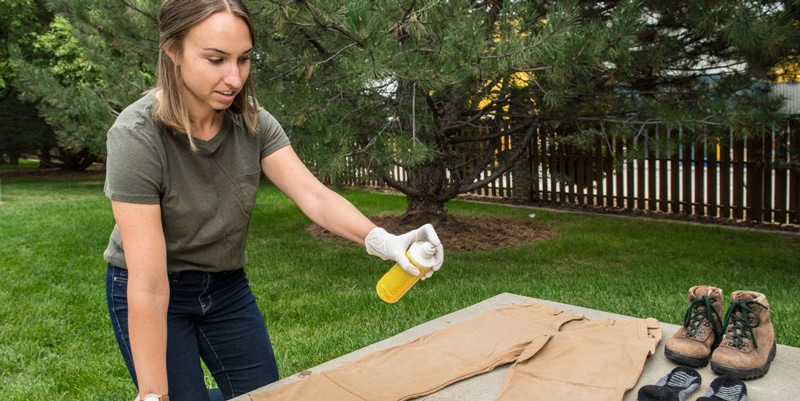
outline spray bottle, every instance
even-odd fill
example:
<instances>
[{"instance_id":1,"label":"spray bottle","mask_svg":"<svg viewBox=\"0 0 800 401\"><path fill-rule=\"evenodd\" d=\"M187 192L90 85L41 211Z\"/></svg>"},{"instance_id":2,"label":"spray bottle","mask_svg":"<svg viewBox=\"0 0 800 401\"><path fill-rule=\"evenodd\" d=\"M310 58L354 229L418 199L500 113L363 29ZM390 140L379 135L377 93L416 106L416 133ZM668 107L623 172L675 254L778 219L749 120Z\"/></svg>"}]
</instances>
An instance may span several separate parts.
<instances>
[{"instance_id":1,"label":"spray bottle","mask_svg":"<svg viewBox=\"0 0 800 401\"><path fill-rule=\"evenodd\" d=\"M415 276L408 273L397 263L379 280L376 286L376 290L380 298L387 303L395 303L434 265L435 261L433 257L436 251L436 247L428 241L420 241L412 244L406 253L406 256L413 265L418 268L419 274Z\"/></svg>"}]
</instances>

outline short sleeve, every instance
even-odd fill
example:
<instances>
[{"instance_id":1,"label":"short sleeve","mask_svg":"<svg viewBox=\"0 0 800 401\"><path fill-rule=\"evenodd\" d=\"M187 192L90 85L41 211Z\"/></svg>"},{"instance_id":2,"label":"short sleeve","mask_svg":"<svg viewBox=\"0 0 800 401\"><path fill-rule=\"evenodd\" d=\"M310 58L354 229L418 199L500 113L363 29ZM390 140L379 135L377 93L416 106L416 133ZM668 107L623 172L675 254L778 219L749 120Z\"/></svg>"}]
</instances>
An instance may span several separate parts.
<instances>
[{"instance_id":1,"label":"short sleeve","mask_svg":"<svg viewBox=\"0 0 800 401\"><path fill-rule=\"evenodd\" d=\"M284 130L278 121L269 113L267 111L261 110L259 114L257 132L261 137L260 144L261 142L260 158L263 159L278 150L286 146L290 145L290 141Z\"/></svg>"},{"instance_id":2,"label":"short sleeve","mask_svg":"<svg viewBox=\"0 0 800 401\"><path fill-rule=\"evenodd\" d=\"M132 127L123 125L115 125L108 131L107 138L106 178L104 190L107 197L117 201L142 204L156 204L160 203L164 170L163 165L164 159L152 136Z\"/></svg>"}]
</instances>

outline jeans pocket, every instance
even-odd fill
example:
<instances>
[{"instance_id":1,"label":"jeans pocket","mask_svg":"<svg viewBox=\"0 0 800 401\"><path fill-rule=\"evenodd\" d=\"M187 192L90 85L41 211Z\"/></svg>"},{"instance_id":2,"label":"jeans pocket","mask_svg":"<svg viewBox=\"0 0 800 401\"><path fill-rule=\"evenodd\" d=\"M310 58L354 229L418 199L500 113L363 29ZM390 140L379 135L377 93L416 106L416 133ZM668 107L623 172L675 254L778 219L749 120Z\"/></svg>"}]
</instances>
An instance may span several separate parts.
<instances>
[{"instance_id":1,"label":"jeans pocket","mask_svg":"<svg viewBox=\"0 0 800 401\"><path fill-rule=\"evenodd\" d=\"M124 288L127 286L128 278L127 270L120 268L112 266L114 271L110 272L111 278L110 276L113 285L121 286Z\"/></svg>"},{"instance_id":2,"label":"jeans pocket","mask_svg":"<svg viewBox=\"0 0 800 401\"><path fill-rule=\"evenodd\" d=\"M106 275L106 292L107 300L109 304L110 312L116 312L127 309L127 292L128 274L127 270L114 266L109 264Z\"/></svg>"}]
</instances>

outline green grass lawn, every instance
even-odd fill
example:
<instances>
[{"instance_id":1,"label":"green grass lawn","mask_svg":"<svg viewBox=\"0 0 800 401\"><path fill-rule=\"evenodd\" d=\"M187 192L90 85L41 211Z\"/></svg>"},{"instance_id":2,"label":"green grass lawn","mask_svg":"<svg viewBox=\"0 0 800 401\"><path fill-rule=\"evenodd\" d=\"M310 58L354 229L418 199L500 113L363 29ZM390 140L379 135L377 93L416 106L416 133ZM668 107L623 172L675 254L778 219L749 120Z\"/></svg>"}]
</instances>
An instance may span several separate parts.
<instances>
[{"instance_id":1,"label":"green grass lawn","mask_svg":"<svg viewBox=\"0 0 800 401\"><path fill-rule=\"evenodd\" d=\"M18 165L4 164L0 164L0 171L5 170L33 169L38 168L40 164L39 160L22 158L18 160Z\"/></svg>"},{"instance_id":2,"label":"green grass lawn","mask_svg":"<svg viewBox=\"0 0 800 401\"><path fill-rule=\"evenodd\" d=\"M721 287L727 296L735 290L748 289L768 294L779 343L800 347L800 257L800 239L780 234L610 216L574 214L536 210L536 221L554 231L554 238L508 249L470 252L447 251L444 267L434 277L415 286L398 304L383 304L374 292L375 283L390 266L388 262L367 255L362 247L347 243L326 243L304 231L309 221L281 193L269 186L262 187L250 234L248 272L271 333L283 377L384 339L411 327L502 293L507 292L639 317L654 317L665 323L681 323L686 307L685 293L692 285L707 284ZM105 306L103 253L113 222L108 200L102 195L102 179L60 179L4 177L0 180L0 387L5 400L133 400L134 389L115 345ZM348 189L342 193L367 214L401 213L406 209L404 197ZM529 209L455 201L448 203L449 213L528 218Z\"/></svg>"}]
</instances>

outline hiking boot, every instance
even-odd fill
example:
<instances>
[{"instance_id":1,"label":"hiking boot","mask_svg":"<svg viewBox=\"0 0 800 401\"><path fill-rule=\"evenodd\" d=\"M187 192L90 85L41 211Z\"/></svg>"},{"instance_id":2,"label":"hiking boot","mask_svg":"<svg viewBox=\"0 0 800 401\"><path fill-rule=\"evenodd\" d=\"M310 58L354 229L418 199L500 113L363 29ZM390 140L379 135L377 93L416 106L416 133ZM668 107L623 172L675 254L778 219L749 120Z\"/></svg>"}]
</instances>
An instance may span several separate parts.
<instances>
[{"instance_id":1,"label":"hiking boot","mask_svg":"<svg viewBox=\"0 0 800 401\"><path fill-rule=\"evenodd\" d=\"M710 286L695 286L690 289L687 296L689 306L684 318L683 326L679 328L665 346L665 356L670 359L680 364L698 368L707 365L710 356L721 340L723 326L721 320L723 293L721 289Z\"/></svg>"},{"instance_id":2,"label":"hiking boot","mask_svg":"<svg viewBox=\"0 0 800 401\"><path fill-rule=\"evenodd\" d=\"M724 336L718 348L713 352L711 360L711 367L714 372L723 375L727 374L743 380L757 378L766 374L776 353L776 348L774 330L770 317L769 303L765 295L757 292L749 291L737 291L732 294L732 302L726 315Z\"/></svg>"}]
</instances>

